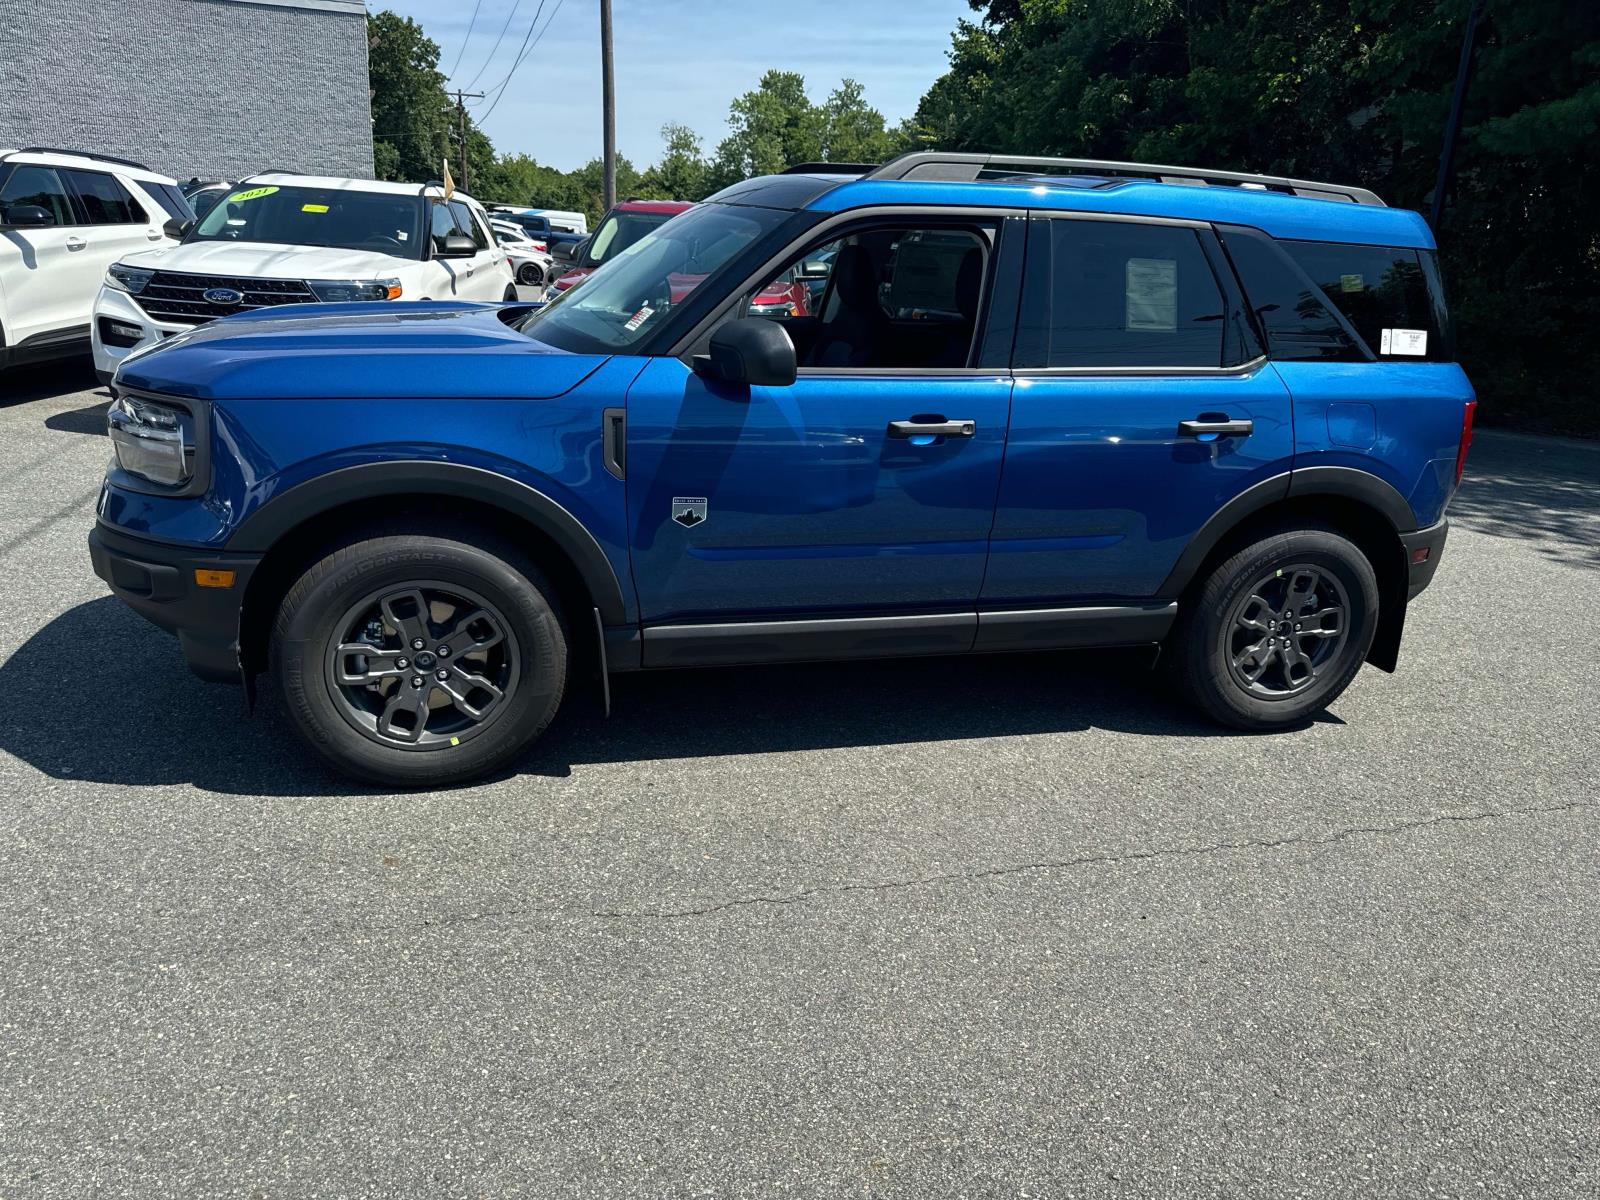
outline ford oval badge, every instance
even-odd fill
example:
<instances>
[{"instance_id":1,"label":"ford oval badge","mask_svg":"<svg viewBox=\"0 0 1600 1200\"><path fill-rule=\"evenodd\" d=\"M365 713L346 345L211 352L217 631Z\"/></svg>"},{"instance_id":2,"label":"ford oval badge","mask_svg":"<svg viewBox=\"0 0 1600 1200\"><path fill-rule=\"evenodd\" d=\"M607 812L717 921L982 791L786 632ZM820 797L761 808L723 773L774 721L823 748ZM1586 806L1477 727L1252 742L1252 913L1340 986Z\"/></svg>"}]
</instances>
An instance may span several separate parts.
<instances>
[{"instance_id":1,"label":"ford oval badge","mask_svg":"<svg viewBox=\"0 0 1600 1200\"><path fill-rule=\"evenodd\" d=\"M243 299L243 293L235 289L223 287L207 289L203 294L203 298L207 303L217 306L229 307L238 305Z\"/></svg>"}]
</instances>

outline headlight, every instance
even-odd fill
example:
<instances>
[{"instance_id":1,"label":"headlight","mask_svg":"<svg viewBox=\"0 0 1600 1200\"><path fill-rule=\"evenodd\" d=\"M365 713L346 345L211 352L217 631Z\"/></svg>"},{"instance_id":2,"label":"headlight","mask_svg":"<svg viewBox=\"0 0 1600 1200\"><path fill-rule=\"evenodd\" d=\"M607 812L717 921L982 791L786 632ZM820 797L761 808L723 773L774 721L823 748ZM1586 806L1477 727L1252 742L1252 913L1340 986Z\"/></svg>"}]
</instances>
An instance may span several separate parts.
<instances>
[{"instance_id":1,"label":"headlight","mask_svg":"<svg viewBox=\"0 0 1600 1200\"><path fill-rule=\"evenodd\" d=\"M141 293L156 273L153 269L138 268L121 264L114 264L108 268L104 281L106 285L114 289L134 294Z\"/></svg>"},{"instance_id":2,"label":"headlight","mask_svg":"<svg viewBox=\"0 0 1600 1200\"><path fill-rule=\"evenodd\" d=\"M108 409L108 430L118 465L123 471L167 488L182 488L194 479L196 445L194 416L186 410L123 394Z\"/></svg>"},{"instance_id":3,"label":"headlight","mask_svg":"<svg viewBox=\"0 0 1600 1200\"><path fill-rule=\"evenodd\" d=\"M307 280L307 284L319 301L330 303L392 300L400 298L403 289L399 279L387 278L375 280Z\"/></svg>"}]
</instances>

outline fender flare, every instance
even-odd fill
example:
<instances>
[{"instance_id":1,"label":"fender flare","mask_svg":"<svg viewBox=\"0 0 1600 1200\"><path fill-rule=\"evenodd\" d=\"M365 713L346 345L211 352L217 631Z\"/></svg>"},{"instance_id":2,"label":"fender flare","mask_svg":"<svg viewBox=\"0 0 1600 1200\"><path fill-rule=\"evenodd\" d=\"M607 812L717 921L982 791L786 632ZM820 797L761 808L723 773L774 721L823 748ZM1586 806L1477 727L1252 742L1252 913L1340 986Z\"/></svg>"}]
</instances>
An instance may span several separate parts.
<instances>
[{"instance_id":1,"label":"fender flare","mask_svg":"<svg viewBox=\"0 0 1600 1200\"><path fill-rule=\"evenodd\" d=\"M463 464L423 460L398 460L348 466L298 484L268 502L245 519L226 543L228 553L265 554L287 533L321 514L351 502L389 495L444 495L476 501L528 522L550 537L573 563L607 625L627 623L625 598L613 567L594 535L566 508L534 488L495 472Z\"/></svg>"},{"instance_id":2,"label":"fender flare","mask_svg":"<svg viewBox=\"0 0 1600 1200\"><path fill-rule=\"evenodd\" d=\"M1373 474L1352 468L1335 466L1315 466L1287 471L1250 486L1218 510L1193 536L1156 595L1162 599L1176 599L1194 579L1202 564L1216 546L1247 518L1284 500L1331 496L1354 500L1372 509L1384 517L1397 535L1416 530L1416 519L1408 502L1393 486Z\"/></svg>"}]
</instances>

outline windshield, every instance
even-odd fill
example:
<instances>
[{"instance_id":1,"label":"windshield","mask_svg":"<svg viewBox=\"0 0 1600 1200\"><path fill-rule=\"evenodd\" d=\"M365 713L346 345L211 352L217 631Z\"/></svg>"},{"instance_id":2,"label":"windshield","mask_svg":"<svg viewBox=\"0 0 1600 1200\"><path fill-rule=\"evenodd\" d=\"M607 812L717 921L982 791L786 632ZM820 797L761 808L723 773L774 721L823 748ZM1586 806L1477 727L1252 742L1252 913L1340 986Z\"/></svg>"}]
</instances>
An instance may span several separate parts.
<instances>
[{"instance_id":1,"label":"windshield","mask_svg":"<svg viewBox=\"0 0 1600 1200\"><path fill-rule=\"evenodd\" d=\"M243 187L226 194L200 222L189 240L259 242L365 250L407 258L421 258L424 245L420 227L423 207L421 196L290 186Z\"/></svg>"},{"instance_id":2,"label":"windshield","mask_svg":"<svg viewBox=\"0 0 1600 1200\"><path fill-rule=\"evenodd\" d=\"M587 268L597 267L617 256L649 234L651 230L670 220L670 214L654 213L612 212L602 223L590 241L579 266Z\"/></svg>"},{"instance_id":3,"label":"windshield","mask_svg":"<svg viewBox=\"0 0 1600 1200\"><path fill-rule=\"evenodd\" d=\"M709 277L721 270L754 242L794 214L787 211L704 203L651 229L580 286L562 295L557 301L533 312L517 326L525 333L560 348L582 353L622 353L662 326L675 306L680 305Z\"/></svg>"}]
</instances>

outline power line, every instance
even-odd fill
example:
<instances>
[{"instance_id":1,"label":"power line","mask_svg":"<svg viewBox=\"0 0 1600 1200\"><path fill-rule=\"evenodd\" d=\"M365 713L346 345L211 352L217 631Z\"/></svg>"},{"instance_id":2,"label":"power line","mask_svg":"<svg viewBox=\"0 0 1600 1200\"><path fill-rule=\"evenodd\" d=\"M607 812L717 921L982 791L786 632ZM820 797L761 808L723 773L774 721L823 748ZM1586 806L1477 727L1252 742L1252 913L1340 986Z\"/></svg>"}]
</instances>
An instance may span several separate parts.
<instances>
[{"instance_id":1,"label":"power line","mask_svg":"<svg viewBox=\"0 0 1600 1200\"><path fill-rule=\"evenodd\" d=\"M453 77L459 66L475 26L476 20L483 0L477 0L466 34L461 44L456 61L448 75Z\"/></svg>"},{"instance_id":2,"label":"power line","mask_svg":"<svg viewBox=\"0 0 1600 1200\"><path fill-rule=\"evenodd\" d=\"M522 0L516 0L513 5L491 50L476 74L467 84L468 89L475 86L494 58L516 14L520 8Z\"/></svg>"},{"instance_id":3,"label":"power line","mask_svg":"<svg viewBox=\"0 0 1600 1200\"><path fill-rule=\"evenodd\" d=\"M538 21L539 12L536 12L534 23L530 26L529 33L509 73L499 86L499 90L488 109L477 121L480 125L491 115L505 93L507 87L522 63L543 38L563 6L565 0L557 0L556 6L538 37L529 42ZM540 0L540 12L544 6L545 0Z\"/></svg>"}]
</instances>

